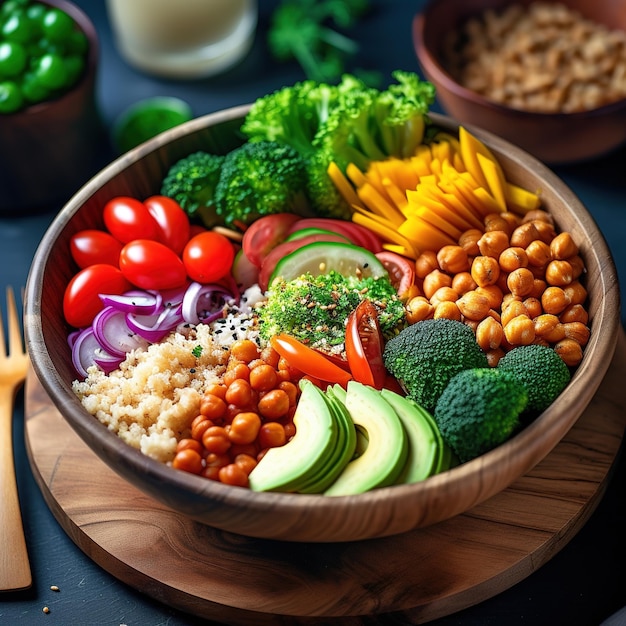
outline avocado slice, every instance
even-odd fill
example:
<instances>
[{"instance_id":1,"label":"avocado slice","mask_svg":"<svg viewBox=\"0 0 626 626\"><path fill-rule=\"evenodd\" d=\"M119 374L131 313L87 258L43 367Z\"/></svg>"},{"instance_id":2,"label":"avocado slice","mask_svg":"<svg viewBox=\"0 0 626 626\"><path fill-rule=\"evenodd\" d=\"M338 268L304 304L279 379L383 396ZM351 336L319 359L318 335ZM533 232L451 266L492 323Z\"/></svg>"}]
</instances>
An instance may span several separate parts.
<instances>
[{"instance_id":1,"label":"avocado slice","mask_svg":"<svg viewBox=\"0 0 626 626\"><path fill-rule=\"evenodd\" d=\"M434 431L426 411L416 403L390 390L384 389L380 392L383 399L389 403L403 423L409 440L409 451L407 461L396 483L411 483L423 480L431 475L440 456L441 436L438 430Z\"/></svg>"},{"instance_id":2,"label":"avocado slice","mask_svg":"<svg viewBox=\"0 0 626 626\"><path fill-rule=\"evenodd\" d=\"M358 494L379 487L390 485L396 481L406 462L408 451L408 443L405 430L400 419L394 410L382 397L378 390L351 380L347 386L345 404L356 427L366 430L368 443L362 454L348 463L337 479L324 493L333 496Z\"/></svg>"},{"instance_id":3,"label":"avocado slice","mask_svg":"<svg viewBox=\"0 0 626 626\"><path fill-rule=\"evenodd\" d=\"M296 434L283 446L269 449L249 475L249 487L255 491L278 491L293 492L298 490L299 486L325 464L327 457L335 447L338 427L336 419L325 398L324 392L309 381L303 380L301 384L302 391L293 420L296 427Z\"/></svg>"},{"instance_id":4,"label":"avocado slice","mask_svg":"<svg viewBox=\"0 0 626 626\"><path fill-rule=\"evenodd\" d=\"M327 455L325 463L319 467L316 472L307 477L304 483L298 485L297 491L301 493L320 493L326 490L336 479L354 455L356 447L356 431L354 425L345 405L334 396L332 388L328 388L325 394L327 401L338 427L338 432L334 449Z\"/></svg>"}]
</instances>

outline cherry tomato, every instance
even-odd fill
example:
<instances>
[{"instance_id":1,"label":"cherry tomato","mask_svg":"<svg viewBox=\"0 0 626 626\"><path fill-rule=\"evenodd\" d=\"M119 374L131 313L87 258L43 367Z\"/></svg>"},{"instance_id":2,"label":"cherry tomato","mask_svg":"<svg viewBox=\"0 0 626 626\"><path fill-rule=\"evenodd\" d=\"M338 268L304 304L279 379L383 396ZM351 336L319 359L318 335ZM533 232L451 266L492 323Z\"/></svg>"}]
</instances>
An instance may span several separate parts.
<instances>
[{"instance_id":1,"label":"cherry tomato","mask_svg":"<svg viewBox=\"0 0 626 626\"><path fill-rule=\"evenodd\" d=\"M382 251L375 254L381 262L389 274L391 280L400 298L414 284L415 278L415 271L414 264L405 257L390 251Z\"/></svg>"},{"instance_id":2,"label":"cherry tomato","mask_svg":"<svg viewBox=\"0 0 626 626\"><path fill-rule=\"evenodd\" d=\"M347 321L345 345L348 364L353 378L359 382L380 389L385 386L387 375L383 360L383 340L378 320L378 314L375 306L370 300L363 300L349 316Z\"/></svg>"},{"instance_id":3,"label":"cherry tomato","mask_svg":"<svg viewBox=\"0 0 626 626\"><path fill-rule=\"evenodd\" d=\"M107 264L93 264L79 271L71 280L65 290L63 302L63 311L67 323L76 328L83 328L89 326L95 316L104 306L98 294L121 294L133 287L117 267Z\"/></svg>"},{"instance_id":4,"label":"cherry tomato","mask_svg":"<svg viewBox=\"0 0 626 626\"><path fill-rule=\"evenodd\" d=\"M229 239L220 233L212 231L206 231L191 238L183 250L183 263L189 278L197 282L205 284L217 281L229 274L233 263L235 253L234 248Z\"/></svg>"},{"instance_id":5,"label":"cherry tomato","mask_svg":"<svg viewBox=\"0 0 626 626\"><path fill-rule=\"evenodd\" d=\"M280 213L262 217L251 224L246 230L243 235L242 242L242 246L245 253L250 262L260 268L264 258L273 248L285 239L292 225L300 219L297 215L289 213Z\"/></svg>"},{"instance_id":6,"label":"cherry tomato","mask_svg":"<svg viewBox=\"0 0 626 626\"><path fill-rule=\"evenodd\" d=\"M75 233L70 240L70 251L74 260L81 269L97 263L102 263L112 265L118 268L119 262L119 256L123 246L121 242L119 241L106 231L93 229L88 229Z\"/></svg>"},{"instance_id":7,"label":"cherry tomato","mask_svg":"<svg viewBox=\"0 0 626 626\"><path fill-rule=\"evenodd\" d=\"M338 383L343 386L352 378L351 374L335 364L314 349L310 348L298 340L286 334L280 334L271 338L270 343L273 349L293 367L308 375L330 383Z\"/></svg>"},{"instance_id":8,"label":"cherry tomato","mask_svg":"<svg viewBox=\"0 0 626 626\"><path fill-rule=\"evenodd\" d=\"M157 241L145 239L136 239L126 244L121 251L119 264L121 272L133 285L143 289L163 290L181 287L187 280L187 275L182 260L167 246Z\"/></svg>"},{"instance_id":9,"label":"cherry tomato","mask_svg":"<svg viewBox=\"0 0 626 626\"><path fill-rule=\"evenodd\" d=\"M105 204L103 211L103 217L106 228L114 237L123 243L127 243L137 239L160 240L160 228L146 206L140 201L131 197L120 196L112 199Z\"/></svg>"},{"instance_id":10,"label":"cherry tomato","mask_svg":"<svg viewBox=\"0 0 626 626\"><path fill-rule=\"evenodd\" d=\"M152 196L144 200L144 204L157 223L161 232L160 241L172 249L176 254L180 255L184 248L190 237L190 223L187 215L180 205L174 200L165 196Z\"/></svg>"}]
</instances>

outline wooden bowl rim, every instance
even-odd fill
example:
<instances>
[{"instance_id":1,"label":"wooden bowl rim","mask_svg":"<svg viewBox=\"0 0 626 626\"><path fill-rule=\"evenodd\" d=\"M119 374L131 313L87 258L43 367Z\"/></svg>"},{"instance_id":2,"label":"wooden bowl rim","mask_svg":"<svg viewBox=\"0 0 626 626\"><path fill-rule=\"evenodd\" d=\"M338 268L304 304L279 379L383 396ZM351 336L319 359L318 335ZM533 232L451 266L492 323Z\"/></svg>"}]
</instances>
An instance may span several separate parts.
<instances>
[{"instance_id":1,"label":"wooden bowl rim","mask_svg":"<svg viewBox=\"0 0 626 626\"><path fill-rule=\"evenodd\" d=\"M242 105L194 119L159 135L115 160L81 188L59 213L46 232L36 252L26 286L25 309L25 331L34 371L56 407L85 442L122 477L130 471L142 477L138 488L146 490L143 483L148 482L157 491L159 485L169 484L174 490L194 494L195 509L182 511L178 501L166 502L172 507L209 525L218 525L206 520L213 499L227 506L244 507L249 515L260 519L269 511L302 516L308 512L320 519L340 506L355 507L365 518L372 507L386 507L393 501L419 506L420 498L425 497L427 503L433 493L445 494L450 486L470 479L482 482L481 477L486 473L501 473L521 449L525 459L523 475L543 459L575 422L591 399L610 364L619 325L618 295L614 298L603 297L599 305L586 355L593 349L595 357L593 364L584 359L569 384L566 405L561 397L530 425L504 444L476 459L419 483L386 487L354 496L328 497L316 495L253 492L232 487L174 470L122 442L118 437L85 411L72 390L60 377L47 350L42 330L41 307L43 272L55 241L81 206L105 184L130 165L139 161L168 143L214 125L242 118L251 105ZM607 271L598 276L603 296L617 290L617 273L607 245L589 213L564 182L538 160L508 142L485 131L468 127L504 160L503 168L513 163L530 169L572 203L571 211L586 232L595 234L597 241L592 251L598 266L602 258ZM341 534L336 537L308 537L303 540L333 542L377 537L412 530L414 526L369 534L365 531L355 538ZM458 129L458 123L448 116L431 113L432 122L449 129ZM496 491L479 493L472 506L494 495ZM290 540L288 536L265 536L262 529L258 533L242 533L262 537ZM452 509L451 514L436 520L441 521L465 511ZM548 433L553 440L548 449L542 442ZM501 489L513 482L514 476Z\"/></svg>"}]
</instances>

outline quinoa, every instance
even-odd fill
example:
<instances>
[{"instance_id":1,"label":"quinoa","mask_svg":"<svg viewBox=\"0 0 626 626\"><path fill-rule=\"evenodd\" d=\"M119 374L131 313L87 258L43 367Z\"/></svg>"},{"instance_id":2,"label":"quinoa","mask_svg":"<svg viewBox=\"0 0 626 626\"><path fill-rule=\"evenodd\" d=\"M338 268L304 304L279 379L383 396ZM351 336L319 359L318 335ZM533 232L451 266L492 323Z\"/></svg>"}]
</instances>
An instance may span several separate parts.
<instances>
[{"instance_id":1,"label":"quinoa","mask_svg":"<svg viewBox=\"0 0 626 626\"><path fill-rule=\"evenodd\" d=\"M95 366L90 366L86 380L73 382L73 389L86 410L125 442L150 457L162 462L170 462L174 456L178 440L189 435L191 422L199 413L201 396L207 386L219 381L225 369L229 354L228 341L217 336L209 325L200 324L194 327L186 326L178 329L161 342L130 352L118 368L107 375Z\"/></svg>"}]
</instances>

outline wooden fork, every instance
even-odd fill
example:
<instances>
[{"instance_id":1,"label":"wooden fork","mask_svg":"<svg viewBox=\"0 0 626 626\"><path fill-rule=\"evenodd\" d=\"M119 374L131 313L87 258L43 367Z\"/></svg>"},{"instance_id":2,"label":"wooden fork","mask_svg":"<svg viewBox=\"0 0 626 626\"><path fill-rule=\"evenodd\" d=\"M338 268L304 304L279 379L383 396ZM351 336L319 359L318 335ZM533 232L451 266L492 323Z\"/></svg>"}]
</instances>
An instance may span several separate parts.
<instances>
[{"instance_id":1,"label":"wooden fork","mask_svg":"<svg viewBox=\"0 0 626 626\"><path fill-rule=\"evenodd\" d=\"M32 583L32 578L20 510L15 473L12 437L12 421L15 396L24 382L27 372L29 361L25 348L13 289L9 285L6 290L8 342L5 342L4 325L0 311L0 591L18 590L30 587Z\"/></svg>"}]
</instances>

